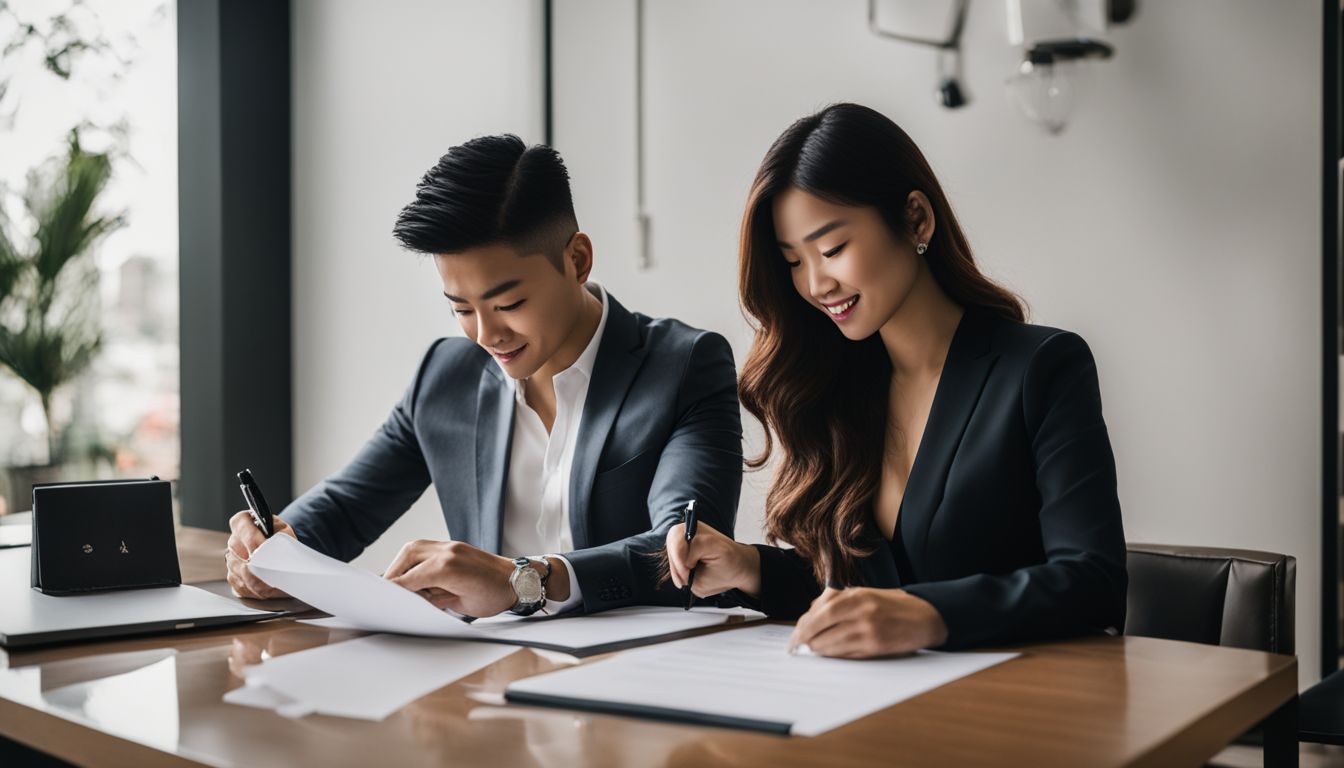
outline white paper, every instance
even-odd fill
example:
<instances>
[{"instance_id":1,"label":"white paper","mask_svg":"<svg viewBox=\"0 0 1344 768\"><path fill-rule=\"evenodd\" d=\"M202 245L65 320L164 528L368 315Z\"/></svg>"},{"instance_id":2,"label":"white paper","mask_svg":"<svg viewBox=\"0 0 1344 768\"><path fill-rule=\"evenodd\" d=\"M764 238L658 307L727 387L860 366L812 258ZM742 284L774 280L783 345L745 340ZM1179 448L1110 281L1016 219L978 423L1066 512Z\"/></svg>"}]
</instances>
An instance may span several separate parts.
<instances>
[{"instance_id":1,"label":"white paper","mask_svg":"<svg viewBox=\"0 0 1344 768\"><path fill-rule=\"evenodd\" d=\"M14 525L0 524L0 548L27 546L31 544L32 525Z\"/></svg>"},{"instance_id":2,"label":"white paper","mask_svg":"<svg viewBox=\"0 0 1344 768\"><path fill-rule=\"evenodd\" d=\"M246 685L225 694L225 702L274 709L284 716L299 717L313 712L330 715L380 721L413 701L517 651L510 646L387 635L374 635L270 658L261 664L243 668Z\"/></svg>"},{"instance_id":3,"label":"white paper","mask_svg":"<svg viewBox=\"0 0 1344 768\"><path fill-rule=\"evenodd\" d=\"M352 626L366 630L439 637L477 638L481 633L453 614L437 609L421 596L373 573L323 555L286 535L272 536L250 556L250 569L262 580L311 606L344 620Z\"/></svg>"},{"instance_id":4,"label":"white paper","mask_svg":"<svg viewBox=\"0 0 1344 768\"><path fill-rule=\"evenodd\" d=\"M421 596L375 574L322 555L288 536L273 536L251 556L251 569L264 581L334 618L309 622L320 626L433 637L493 641L537 646L565 652L582 652L595 648L722 624L739 615L748 620L764 618L762 614L744 609L695 608L690 611L664 607L633 607L588 615L522 618L507 614L468 623L450 612L440 611Z\"/></svg>"},{"instance_id":5,"label":"white paper","mask_svg":"<svg viewBox=\"0 0 1344 768\"><path fill-rule=\"evenodd\" d=\"M787 654L787 642L793 627L778 625L756 625L629 651L605 660L517 681L508 686L508 694L524 693L621 706L640 706L789 725L791 734L812 736L819 734L1017 656L1013 653L951 653L923 652L899 659L847 660Z\"/></svg>"}]
</instances>

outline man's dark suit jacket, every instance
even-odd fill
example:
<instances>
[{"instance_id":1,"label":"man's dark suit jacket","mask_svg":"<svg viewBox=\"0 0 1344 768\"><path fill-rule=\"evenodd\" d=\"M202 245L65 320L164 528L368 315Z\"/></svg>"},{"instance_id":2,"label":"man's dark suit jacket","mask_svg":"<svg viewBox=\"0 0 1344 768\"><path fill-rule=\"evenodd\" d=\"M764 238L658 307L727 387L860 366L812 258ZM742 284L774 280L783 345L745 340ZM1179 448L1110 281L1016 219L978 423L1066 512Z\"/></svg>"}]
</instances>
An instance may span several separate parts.
<instances>
[{"instance_id":1,"label":"man's dark suit jacket","mask_svg":"<svg viewBox=\"0 0 1344 768\"><path fill-rule=\"evenodd\" d=\"M570 478L569 520L575 551L563 553L575 570L587 612L634 604L676 603L675 590L655 588L654 565L648 554L662 549L667 528L680 521L686 502L694 498L700 519L723 531L733 531L742 475L741 429L733 355L724 337L677 322L630 313L608 293L608 315L581 418ZM304 544L348 562L376 539L433 483L451 537L495 554L499 551L515 406L514 386L487 352L466 338L443 338L432 345L407 391L385 422L348 465L301 496L281 513Z\"/></svg>"},{"instance_id":2,"label":"man's dark suit jacket","mask_svg":"<svg viewBox=\"0 0 1344 768\"><path fill-rule=\"evenodd\" d=\"M898 516L898 533L890 542L875 535L876 551L860 563L865 586L903 589L933 604L950 630L946 647L959 648L1124 628L1127 584L1126 549L1117 494L1115 463L1103 417L1095 362L1086 342L1071 332L1007 321L975 309L966 311L952 341ZM809 564L790 550L761 546L762 610L775 617L797 617L821 591Z\"/></svg>"}]
</instances>

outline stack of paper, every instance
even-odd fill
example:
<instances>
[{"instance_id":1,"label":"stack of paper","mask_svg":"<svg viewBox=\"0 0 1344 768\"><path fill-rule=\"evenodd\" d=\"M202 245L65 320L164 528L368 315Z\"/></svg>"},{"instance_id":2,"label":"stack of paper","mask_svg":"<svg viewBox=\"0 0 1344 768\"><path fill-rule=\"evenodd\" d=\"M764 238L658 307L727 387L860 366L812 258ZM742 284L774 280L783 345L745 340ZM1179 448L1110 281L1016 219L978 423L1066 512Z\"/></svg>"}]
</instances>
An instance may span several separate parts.
<instances>
[{"instance_id":1,"label":"stack of paper","mask_svg":"<svg viewBox=\"0 0 1344 768\"><path fill-rule=\"evenodd\" d=\"M314 713L379 721L424 695L472 673L518 650L505 645L464 642L448 642L402 636L374 635L275 657L244 669L246 684L225 694L225 702L274 709L288 718Z\"/></svg>"},{"instance_id":2,"label":"stack of paper","mask_svg":"<svg viewBox=\"0 0 1344 768\"><path fill-rule=\"evenodd\" d=\"M536 647L578 655L599 653L641 641L649 641L696 629L765 618L761 613L739 609L696 608L690 611L663 607L637 607L589 615L551 617L539 616L522 619L508 615L469 622L459 616L436 608L423 597L377 575L318 553L289 536L274 536L253 553L250 567L261 580L320 610L332 615L333 619L310 622L322 626L433 637L507 643Z\"/></svg>"}]
</instances>

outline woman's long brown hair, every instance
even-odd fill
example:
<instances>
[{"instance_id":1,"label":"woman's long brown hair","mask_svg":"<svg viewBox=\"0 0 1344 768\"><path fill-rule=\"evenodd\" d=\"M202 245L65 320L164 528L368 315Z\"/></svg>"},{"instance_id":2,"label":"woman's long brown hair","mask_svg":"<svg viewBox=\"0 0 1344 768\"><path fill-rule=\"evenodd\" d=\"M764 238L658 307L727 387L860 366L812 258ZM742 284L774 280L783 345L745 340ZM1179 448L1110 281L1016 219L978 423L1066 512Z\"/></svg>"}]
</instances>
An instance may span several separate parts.
<instances>
[{"instance_id":1,"label":"woman's long brown hair","mask_svg":"<svg viewBox=\"0 0 1344 768\"><path fill-rule=\"evenodd\" d=\"M1026 314L1021 299L986 278L974 263L970 247L928 162L909 136L891 120L871 109L853 104L836 104L795 122L772 145L759 168L749 196L741 228L739 268L740 299L755 328L755 337L739 380L740 403L764 425L766 441L762 454L747 461L748 467L761 468L777 446L781 457L765 503L765 531L770 542L786 541L812 563L818 580L857 584L859 559L872 553L878 543L872 506L880 480L887 423L891 362L877 334L856 343L843 337L837 326L798 294L776 239L772 205L775 196L792 186L835 204L876 208L897 237L907 238L912 232L903 212L910 192L921 190L932 204L936 226L925 257L932 276L951 299L966 308L976 307L1020 323Z\"/></svg>"}]
</instances>

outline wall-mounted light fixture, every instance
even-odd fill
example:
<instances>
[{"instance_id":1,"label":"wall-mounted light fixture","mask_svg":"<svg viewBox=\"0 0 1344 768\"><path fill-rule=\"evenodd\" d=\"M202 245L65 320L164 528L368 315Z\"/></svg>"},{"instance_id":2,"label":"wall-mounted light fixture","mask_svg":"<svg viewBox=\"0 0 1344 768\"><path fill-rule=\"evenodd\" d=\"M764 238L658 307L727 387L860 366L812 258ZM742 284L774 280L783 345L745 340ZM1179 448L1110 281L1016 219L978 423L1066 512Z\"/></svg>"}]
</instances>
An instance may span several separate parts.
<instances>
[{"instance_id":1,"label":"wall-mounted light fixture","mask_svg":"<svg viewBox=\"0 0 1344 768\"><path fill-rule=\"evenodd\" d=\"M868 0L868 22L870 30L878 36L937 49L938 61L938 84L936 94L937 101L948 109L960 108L968 102L965 90L961 84L961 61L960 40L965 21L969 0L950 0L951 19L950 30L945 37L929 37L896 32L881 26L878 17L877 0Z\"/></svg>"},{"instance_id":2,"label":"wall-mounted light fixture","mask_svg":"<svg viewBox=\"0 0 1344 768\"><path fill-rule=\"evenodd\" d=\"M1111 25L1130 21L1136 10L1137 0L1005 0L1009 42L1023 50L1022 63L1007 81L1009 95L1020 112L1051 134L1060 134L1072 116L1084 81L1089 60L1111 58L1115 49L1099 37ZM868 26L874 34L888 39L935 48L939 57L937 99L945 108L954 109L966 105L970 100L962 83L961 39L970 0L899 0L882 6L889 18L884 25L879 18L879 0L868 0ZM899 14L898 32L889 17Z\"/></svg>"},{"instance_id":3,"label":"wall-mounted light fixture","mask_svg":"<svg viewBox=\"0 0 1344 768\"><path fill-rule=\"evenodd\" d=\"M1022 114L1053 136L1062 132L1073 115L1086 82L1090 61L1111 58L1115 49L1099 37L1112 25L1129 21L1136 11L1136 0L1006 0L1008 41L1022 50L1022 63L1006 82L1009 97Z\"/></svg>"}]
</instances>

